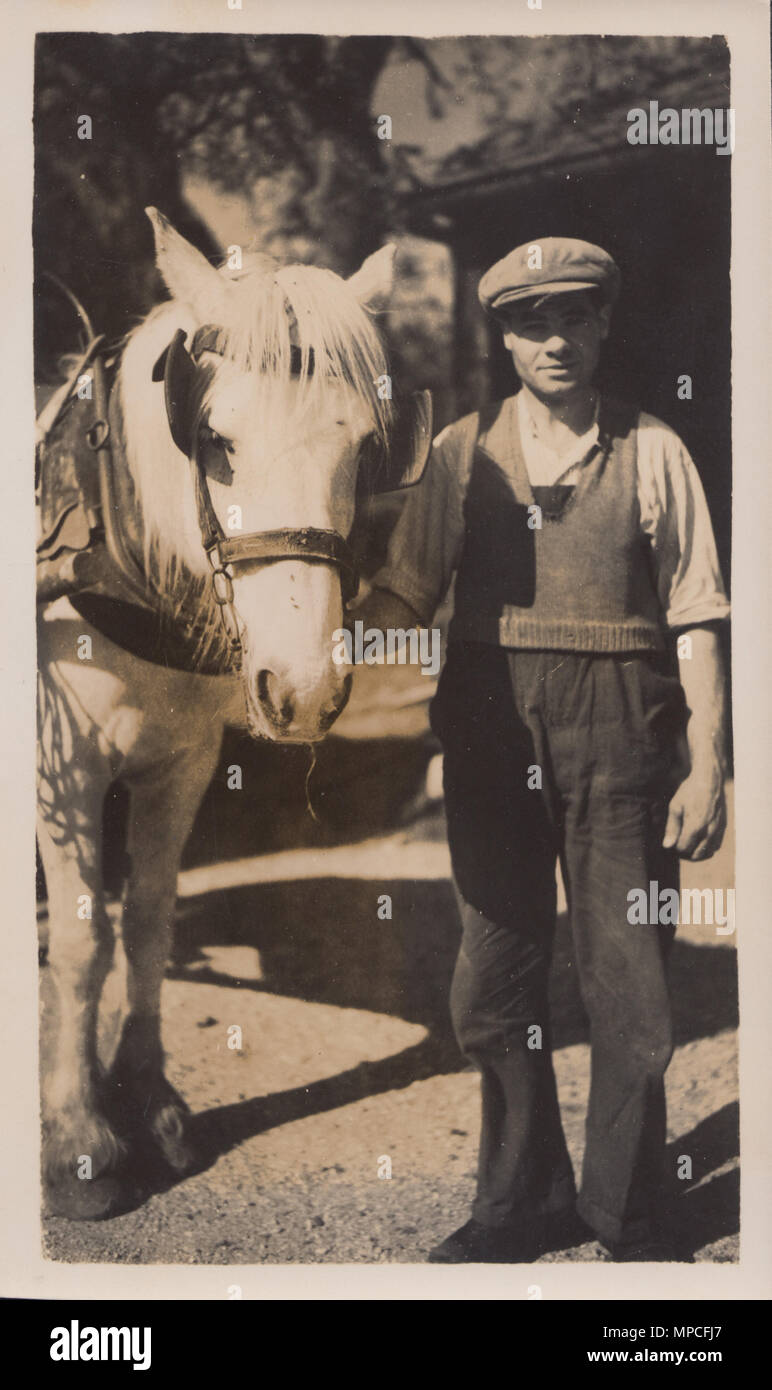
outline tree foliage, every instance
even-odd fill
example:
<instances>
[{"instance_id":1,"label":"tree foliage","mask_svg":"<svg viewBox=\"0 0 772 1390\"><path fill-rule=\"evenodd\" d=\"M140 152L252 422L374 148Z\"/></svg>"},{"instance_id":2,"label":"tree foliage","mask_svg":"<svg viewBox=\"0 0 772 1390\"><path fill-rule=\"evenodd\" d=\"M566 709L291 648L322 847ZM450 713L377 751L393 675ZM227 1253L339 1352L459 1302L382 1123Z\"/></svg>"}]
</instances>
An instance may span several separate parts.
<instances>
[{"instance_id":1,"label":"tree foliage","mask_svg":"<svg viewBox=\"0 0 772 1390\"><path fill-rule=\"evenodd\" d=\"M728 100L728 54L722 38L642 38L620 36L480 37L429 40L363 36L49 33L37 36L35 121L36 165L34 220L36 268L54 271L78 293L103 331L120 335L159 295L144 205L156 204L210 256L222 253L184 195L191 178L203 180L217 192L249 199L249 224L261 248L285 258L321 263L348 274L399 220L402 191L423 183L449 183L538 161L571 157L589 146L625 140L624 110L656 96L661 104ZM412 64L426 116L423 143L413 143L412 115L405 105L392 145L377 139L372 105L377 84ZM73 329L66 310L39 297L36 343L62 345ZM91 116L92 139L78 139L78 116Z\"/></svg>"},{"instance_id":2,"label":"tree foliage","mask_svg":"<svg viewBox=\"0 0 772 1390\"><path fill-rule=\"evenodd\" d=\"M457 122L459 136L450 149L438 153L421 146L403 148L403 170L422 182L443 183L469 175L483 175L542 160L550 161L625 141L625 111L657 97L661 106L703 105L723 106L729 103L728 50L723 38L577 35L474 37L435 40L426 45L433 61L434 75L426 71L426 110L439 122L453 120L454 110L462 109L463 119Z\"/></svg>"},{"instance_id":3,"label":"tree foliage","mask_svg":"<svg viewBox=\"0 0 772 1390\"><path fill-rule=\"evenodd\" d=\"M259 223L263 247L349 271L379 240L386 214L388 179L369 109L372 89L393 40L357 37L69 33L38 36L35 119L36 165L34 223L37 268L55 272L82 297L102 328L121 333L153 301L158 289L152 264L150 231L142 209L155 203L209 255L218 250L184 198L184 176L199 173L225 193L263 186ZM91 116L92 139L78 139L78 116Z\"/></svg>"}]
</instances>

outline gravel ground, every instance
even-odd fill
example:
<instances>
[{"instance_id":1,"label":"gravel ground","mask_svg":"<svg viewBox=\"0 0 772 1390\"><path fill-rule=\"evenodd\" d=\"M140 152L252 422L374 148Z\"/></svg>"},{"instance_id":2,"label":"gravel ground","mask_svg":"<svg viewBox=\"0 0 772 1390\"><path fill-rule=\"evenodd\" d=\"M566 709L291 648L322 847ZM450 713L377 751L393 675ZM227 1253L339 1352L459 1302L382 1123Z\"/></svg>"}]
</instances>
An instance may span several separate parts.
<instances>
[{"instance_id":1,"label":"gravel ground","mask_svg":"<svg viewBox=\"0 0 772 1390\"><path fill-rule=\"evenodd\" d=\"M169 1076L192 1106L197 1137L209 1159L203 1171L150 1197L136 1210L101 1223L44 1222L44 1251L50 1260L76 1262L212 1264L422 1263L429 1248L467 1218L474 1185L479 1109L478 1077L465 1066L448 1031L447 988L457 941L455 910L444 868L441 830L435 825L347 850L313 850L311 859L266 854L227 868L216 892L201 892L202 881L183 877L177 952L165 986L164 1033ZM668 1076L673 1219L681 1240L696 1261L726 1262L738 1259L739 1198L734 941L696 927L682 933L674 951L672 976L678 1046ZM567 1141L576 1169L580 1166L589 1075L587 1025L576 989L565 920L560 921L552 984L557 1073ZM123 1000L120 954L102 1002L101 1047L106 1061L115 1043ZM600 1260L600 1248L592 1242L542 1256L544 1262ZM377 900L384 891L392 895L392 920L378 919ZM678 1158L692 1157L692 1180L676 1181ZM242 1030L241 1050L228 1048L228 1028L237 1023ZM423 843L427 878L414 876Z\"/></svg>"}]
</instances>

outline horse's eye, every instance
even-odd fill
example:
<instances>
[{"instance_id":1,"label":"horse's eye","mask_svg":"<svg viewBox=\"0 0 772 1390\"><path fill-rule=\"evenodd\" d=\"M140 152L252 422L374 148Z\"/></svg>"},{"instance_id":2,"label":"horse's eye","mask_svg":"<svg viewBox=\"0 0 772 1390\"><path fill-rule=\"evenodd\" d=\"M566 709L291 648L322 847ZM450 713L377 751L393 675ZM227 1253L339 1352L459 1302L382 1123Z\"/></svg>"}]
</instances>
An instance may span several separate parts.
<instances>
[{"instance_id":1,"label":"horse's eye","mask_svg":"<svg viewBox=\"0 0 772 1390\"><path fill-rule=\"evenodd\" d=\"M225 439L208 426L202 426L199 432L199 455L203 463L206 474L212 479L226 485L230 484L233 478L233 474L228 457L232 451L232 442Z\"/></svg>"},{"instance_id":2,"label":"horse's eye","mask_svg":"<svg viewBox=\"0 0 772 1390\"><path fill-rule=\"evenodd\" d=\"M221 448L230 454L233 448L232 441L225 439L208 425L202 427L200 431L200 438L202 445Z\"/></svg>"}]
</instances>

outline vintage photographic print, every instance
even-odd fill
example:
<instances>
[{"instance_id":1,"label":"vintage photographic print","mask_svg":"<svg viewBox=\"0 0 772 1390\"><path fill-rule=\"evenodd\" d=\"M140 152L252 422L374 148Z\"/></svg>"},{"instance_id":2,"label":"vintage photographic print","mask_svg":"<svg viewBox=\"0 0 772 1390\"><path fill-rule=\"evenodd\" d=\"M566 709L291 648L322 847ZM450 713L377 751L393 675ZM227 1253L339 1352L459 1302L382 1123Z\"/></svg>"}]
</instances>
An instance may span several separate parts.
<instances>
[{"instance_id":1,"label":"vintage photographic print","mask_svg":"<svg viewBox=\"0 0 772 1390\"><path fill-rule=\"evenodd\" d=\"M217 1298L250 1297L245 1271L288 1266L450 1266L518 1268L511 1297L540 1299L548 1277L649 1278L741 1261L737 953L743 918L735 881L735 694L741 679L732 653L733 491L733 171L741 140L732 38L687 4L683 33L592 32L579 5L571 32L551 31L548 6L523 2L522 31L471 32L476 17L454 8L436 32L262 32L257 7L225 0L196 7L196 27L138 26L130 4L112 4L98 24L73 4L50 8L32 40L36 647L40 1122L25 1163L40 1161L39 1246L45 1267L137 1267L219 1267Z\"/></svg>"}]
</instances>

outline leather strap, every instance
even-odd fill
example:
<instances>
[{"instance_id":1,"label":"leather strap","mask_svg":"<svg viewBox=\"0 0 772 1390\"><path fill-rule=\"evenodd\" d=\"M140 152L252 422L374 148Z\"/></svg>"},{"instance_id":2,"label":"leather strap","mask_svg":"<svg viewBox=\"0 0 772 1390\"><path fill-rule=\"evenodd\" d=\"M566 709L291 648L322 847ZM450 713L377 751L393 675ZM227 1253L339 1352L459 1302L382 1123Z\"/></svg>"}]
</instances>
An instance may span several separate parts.
<instances>
[{"instance_id":1,"label":"leather strap","mask_svg":"<svg viewBox=\"0 0 772 1390\"><path fill-rule=\"evenodd\" d=\"M205 352L212 352L223 356L222 340L224 335L222 329L213 324L205 324L196 331L191 345L190 356L196 361ZM302 368L302 351L299 344L291 341L290 348L290 371L293 376L299 376ZM314 353L312 347L308 353L308 374L312 376L314 369Z\"/></svg>"},{"instance_id":2,"label":"leather strap","mask_svg":"<svg viewBox=\"0 0 772 1390\"><path fill-rule=\"evenodd\" d=\"M118 422L118 409L114 391L108 395L105 369L102 357L98 356L94 363L94 391L98 417L89 433L89 444L97 453L98 472L104 533L108 551L131 597L145 607L153 605L142 565L130 550L120 523L120 512L113 473L114 459L112 446L113 426Z\"/></svg>"},{"instance_id":3,"label":"leather strap","mask_svg":"<svg viewBox=\"0 0 772 1390\"><path fill-rule=\"evenodd\" d=\"M253 533L237 538L222 540L218 543L219 557L223 564L289 559L318 560L332 564L340 570L344 602L352 598L357 590L356 566L350 546L337 531L314 528L287 529Z\"/></svg>"},{"instance_id":4,"label":"leather strap","mask_svg":"<svg viewBox=\"0 0 772 1390\"><path fill-rule=\"evenodd\" d=\"M212 502L206 471L197 451L197 440L191 440L188 451L195 474L195 492L198 520L203 545L212 568L213 597L219 606L233 655L237 656L241 647L230 566L253 561L266 562L290 559L314 560L333 565L339 570L344 605L354 597L358 588L358 574L353 554L345 538L335 531L316 528L284 528L229 538L225 534ZM191 363L206 351L221 353L221 332L216 325L208 324L196 331L189 356L184 347L184 334L178 333L170 346L170 352L185 353ZM301 363L300 349L292 344L292 372L299 372ZM166 370L163 376L167 385L167 410L170 397L168 385L172 370ZM179 432L178 415L170 416ZM308 370L314 370L311 359ZM176 376L181 374L178 365Z\"/></svg>"},{"instance_id":5,"label":"leather strap","mask_svg":"<svg viewBox=\"0 0 772 1390\"><path fill-rule=\"evenodd\" d=\"M100 335L91 339L85 351L76 362L65 382L53 392L36 420L36 445L42 445L56 424L76 387L79 378L98 351L103 350L104 336Z\"/></svg>"}]
</instances>

